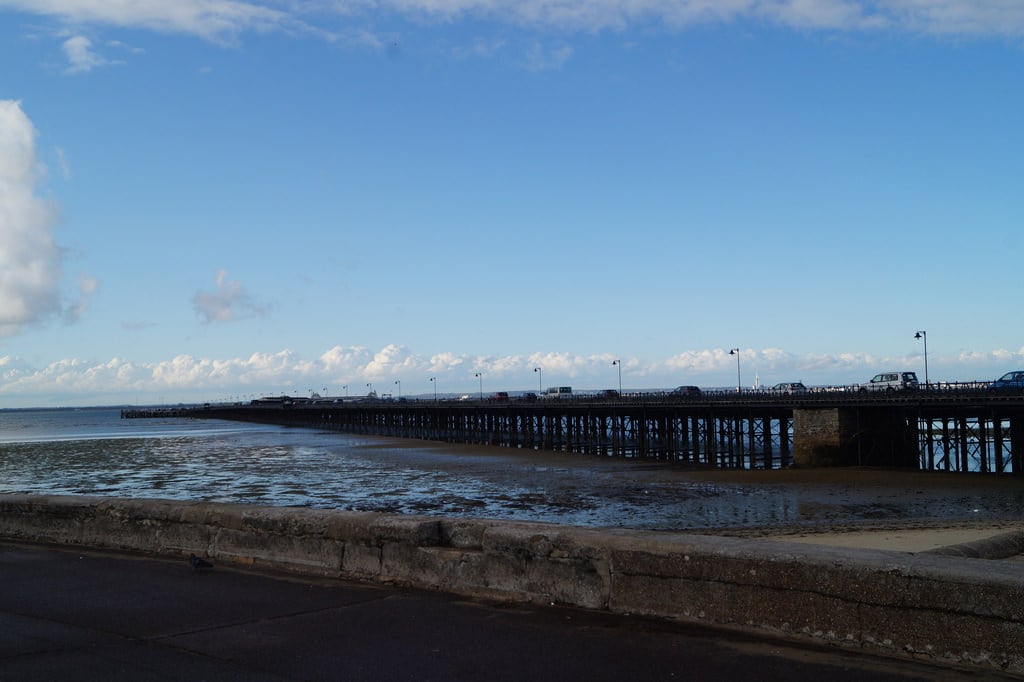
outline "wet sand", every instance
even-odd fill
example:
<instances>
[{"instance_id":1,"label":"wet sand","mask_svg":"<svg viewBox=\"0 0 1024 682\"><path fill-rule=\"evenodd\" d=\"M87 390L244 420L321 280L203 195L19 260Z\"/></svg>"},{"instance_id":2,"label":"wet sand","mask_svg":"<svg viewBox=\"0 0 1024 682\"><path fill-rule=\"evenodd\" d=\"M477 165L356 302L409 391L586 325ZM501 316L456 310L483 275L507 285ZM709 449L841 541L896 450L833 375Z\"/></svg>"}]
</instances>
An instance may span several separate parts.
<instances>
[{"instance_id":1,"label":"wet sand","mask_svg":"<svg viewBox=\"0 0 1024 682\"><path fill-rule=\"evenodd\" d=\"M367 447L394 452L412 448L422 454L434 449L447 455L430 462L434 466L482 471L505 490L543 489L544 504L589 505L605 501L626 507L631 518L615 525L873 549L918 552L978 541L1011 532L1024 532L1024 477L988 474L961 474L861 468L748 471L695 469L666 463L599 458L561 453L383 439Z\"/></svg>"}]
</instances>

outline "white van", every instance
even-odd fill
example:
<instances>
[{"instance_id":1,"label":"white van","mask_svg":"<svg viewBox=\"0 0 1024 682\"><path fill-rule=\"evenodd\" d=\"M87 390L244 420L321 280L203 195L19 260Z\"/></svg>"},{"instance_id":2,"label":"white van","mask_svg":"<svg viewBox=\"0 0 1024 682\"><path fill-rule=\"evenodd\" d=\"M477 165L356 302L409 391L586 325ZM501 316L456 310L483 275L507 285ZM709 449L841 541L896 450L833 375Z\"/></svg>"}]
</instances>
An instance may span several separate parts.
<instances>
[{"instance_id":1,"label":"white van","mask_svg":"<svg viewBox=\"0 0 1024 682\"><path fill-rule=\"evenodd\" d=\"M542 397L547 400L552 399L572 399L572 388L568 386L561 386L559 387L549 387L543 395Z\"/></svg>"},{"instance_id":2,"label":"white van","mask_svg":"<svg viewBox=\"0 0 1024 682\"><path fill-rule=\"evenodd\" d=\"M915 372L909 372L905 371L901 372L894 371L892 372L886 372L875 375L869 382L860 385L860 391L870 391L885 390L892 391L896 390L915 389L919 387L919 383Z\"/></svg>"}]
</instances>

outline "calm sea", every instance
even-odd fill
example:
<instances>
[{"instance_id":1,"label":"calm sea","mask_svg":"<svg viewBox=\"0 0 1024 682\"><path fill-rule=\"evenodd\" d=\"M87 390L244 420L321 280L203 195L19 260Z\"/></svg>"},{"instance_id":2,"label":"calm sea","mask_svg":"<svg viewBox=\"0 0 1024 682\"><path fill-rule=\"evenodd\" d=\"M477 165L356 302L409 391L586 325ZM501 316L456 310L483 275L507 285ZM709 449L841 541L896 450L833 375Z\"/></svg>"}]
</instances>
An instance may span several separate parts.
<instances>
[{"instance_id":1,"label":"calm sea","mask_svg":"<svg viewBox=\"0 0 1024 682\"><path fill-rule=\"evenodd\" d=\"M367 437L315 430L211 420L161 419L121 419L118 408L0 411L0 494L21 493L158 498L541 521L575 525L656 529L697 529L710 527L838 522L877 517L931 518L965 514L994 515L1019 514L1023 499L1018 489L1012 497L958 498L954 508L941 496L906 496L883 490L874 497L843 485L805 486L713 482L662 464L567 454Z\"/></svg>"}]
</instances>

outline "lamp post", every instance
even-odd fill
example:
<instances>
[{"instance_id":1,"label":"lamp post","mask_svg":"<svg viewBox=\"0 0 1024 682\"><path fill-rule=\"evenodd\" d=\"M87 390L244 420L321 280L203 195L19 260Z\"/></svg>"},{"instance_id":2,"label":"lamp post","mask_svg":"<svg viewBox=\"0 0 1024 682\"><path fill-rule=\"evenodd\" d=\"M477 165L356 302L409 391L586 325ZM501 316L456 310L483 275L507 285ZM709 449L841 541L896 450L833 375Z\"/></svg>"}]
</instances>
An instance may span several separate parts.
<instances>
[{"instance_id":1,"label":"lamp post","mask_svg":"<svg viewBox=\"0 0 1024 682\"><path fill-rule=\"evenodd\" d=\"M436 403L437 401L437 388L436 377L430 377L429 381L433 384L434 394L434 399Z\"/></svg>"},{"instance_id":2,"label":"lamp post","mask_svg":"<svg viewBox=\"0 0 1024 682\"><path fill-rule=\"evenodd\" d=\"M738 393L742 392L742 385L740 369L740 348L734 348L729 351L730 355L736 355L737 371L737 391Z\"/></svg>"},{"instance_id":3,"label":"lamp post","mask_svg":"<svg viewBox=\"0 0 1024 682\"><path fill-rule=\"evenodd\" d=\"M370 396L373 392L372 381L371 383L367 383L366 385L369 389L368 393L368 397L370 397Z\"/></svg>"},{"instance_id":4,"label":"lamp post","mask_svg":"<svg viewBox=\"0 0 1024 682\"><path fill-rule=\"evenodd\" d=\"M348 397L348 385L346 384L347 385L343 385L342 388L345 392L345 396Z\"/></svg>"},{"instance_id":5,"label":"lamp post","mask_svg":"<svg viewBox=\"0 0 1024 682\"><path fill-rule=\"evenodd\" d=\"M927 331L921 330L916 332L914 338L919 340L923 339L924 347L925 380L925 385L927 389L929 385L928 360Z\"/></svg>"},{"instance_id":6,"label":"lamp post","mask_svg":"<svg viewBox=\"0 0 1024 682\"><path fill-rule=\"evenodd\" d=\"M542 367L536 367L533 371L538 374L538 392L539 394L543 393L542 382Z\"/></svg>"},{"instance_id":7,"label":"lamp post","mask_svg":"<svg viewBox=\"0 0 1024 682\"><path fill-rule=\"evenodd\" d=\"M481 401L483 400L482 383L482 373L478 372L473 375L479 379L479 397Z\"/></svg>"},{"instance_id":8,"label":"lamp post","mask_svg":"<svg viewBox=\"0 0 1024 682\"><path fill-rule=\"evenodd\" d=\"M402 396L401 391L401 381L397 379L394 383L398 386L398 397L400 400Z\"/></svg>"},{"instance_id":9,"label":"lamp post","mask_svg":"<svg viewBox=\"0 0 1024 682\"><path fill-rule=\"evenodd\" d=\"M617 359L613 361L612 365L618 367L618 380L619 394L621 397L622 391L621 365L621 360Z\"/></svg>"}]
</instances>

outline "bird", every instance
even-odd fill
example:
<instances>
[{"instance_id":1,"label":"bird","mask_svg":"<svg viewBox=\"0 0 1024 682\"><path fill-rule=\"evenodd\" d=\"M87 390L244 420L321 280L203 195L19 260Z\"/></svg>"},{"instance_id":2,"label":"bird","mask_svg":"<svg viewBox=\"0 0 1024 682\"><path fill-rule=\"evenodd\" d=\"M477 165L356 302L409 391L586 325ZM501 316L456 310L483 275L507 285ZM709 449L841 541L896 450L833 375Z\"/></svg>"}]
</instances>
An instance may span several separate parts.
<instances>
[{"instance_id":1,"label":"bird","mask_svg":"<svg viewBox=\"0 0 1024 682\"><path fill-rule=\"evenodd\" d=\"M189 559L190 565L193 571L200 571L213 568L213 564L202 558L198 557L194 554L190 554Z\"/></svg>"}]
</instances>

